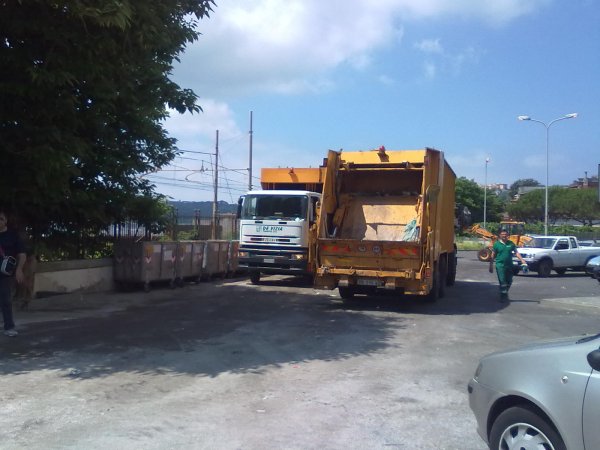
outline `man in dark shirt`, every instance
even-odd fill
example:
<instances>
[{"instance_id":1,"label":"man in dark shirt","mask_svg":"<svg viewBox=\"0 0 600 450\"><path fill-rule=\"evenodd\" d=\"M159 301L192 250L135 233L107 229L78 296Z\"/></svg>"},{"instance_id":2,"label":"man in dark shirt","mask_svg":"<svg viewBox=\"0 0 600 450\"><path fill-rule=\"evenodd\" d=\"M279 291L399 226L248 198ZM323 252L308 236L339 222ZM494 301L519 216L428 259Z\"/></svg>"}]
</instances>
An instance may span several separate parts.
<instances>
[{"instance_id":1,"label":"man in dark shirt","mask_svg":"<svg viewBox=\"0 0 600 450\"><path fill-rule=\"evenodd\" d=\"M13 257L16 261L16 267L12 275L7 275L0 272L0 305L2 312L4 327L4 335L14 337L18 335L13 319L12 304L12 292L13 278L19 283L24 282L23 266L25 262L26 258L25 248L21 240L16 232L8 229L7 218L6 212L0 208L0 262L6 257Z\"/></svg>"}]
</instances>

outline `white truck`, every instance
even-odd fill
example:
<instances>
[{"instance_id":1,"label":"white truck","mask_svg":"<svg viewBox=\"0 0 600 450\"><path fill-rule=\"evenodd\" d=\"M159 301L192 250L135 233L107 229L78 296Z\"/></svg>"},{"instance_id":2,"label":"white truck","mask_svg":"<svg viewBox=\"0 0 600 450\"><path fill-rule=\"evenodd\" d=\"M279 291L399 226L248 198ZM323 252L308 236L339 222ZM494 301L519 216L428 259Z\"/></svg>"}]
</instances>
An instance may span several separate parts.
<instances>
[{"instance_id":1,"label":"white truck","mask_svg":"<svg viewBox=\"0 0 600 450\"><path fill-rule=\"evenodd\" d=\"M553 269L557 274L562 275L568 270L584 271L587 263L591 258L600 255L600 247L580 246L576 237L572 236L536 236L523 247L517 249L528 265L530 270L537 272L540 277L548 277Z\"/></svg>"},{"instance_id":2,"label":"white truck","mask_svg":"<svg viewBox=\"0 0 600 450\"><path fill-rule=\"evenodd\" d=\"M247 271L253 284L259 283L261 274L284 274L305 276L312 275L314 271L312 254L310 256L311 229L316 224L317 206L321 196L320 191L322 187L322 172L320 168L295 169L284 169L262 169L261 178L262 190L251 190L240 198L238 216L240 220L240 232L238 257L240 268Z\"/></svg>"}]
</instances>

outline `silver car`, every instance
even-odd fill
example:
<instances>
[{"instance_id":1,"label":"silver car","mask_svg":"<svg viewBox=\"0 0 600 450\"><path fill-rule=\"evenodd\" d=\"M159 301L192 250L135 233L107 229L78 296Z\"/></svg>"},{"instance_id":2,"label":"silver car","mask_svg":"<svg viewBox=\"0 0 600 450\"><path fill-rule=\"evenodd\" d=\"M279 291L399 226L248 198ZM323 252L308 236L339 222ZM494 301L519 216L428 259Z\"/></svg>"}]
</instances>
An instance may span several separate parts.
<instances>
[{"instance_id":1,"label":"silver car","mask_svg":"<svg viewBox=\"0 0 600 450\"><path fill-rule=\"evenodd\" d=\"M598 256L591 259L587 262L585 270L587 274L588 274L599 281L600 283L600 256Z\"/></svg>"},{"instance_id":2,"label":"silver car","mask_svg":"<svg viewBox=\"0 0 600 450\"><path fill-rule=\"evenodd\" d=\"M479 434L492 450L519 450L523 449L554 450L600 450L600 334L592 336L566 338L527 345L516 349L491 354L482 358L468 387L470 406L476 417Z\"/></svg>"}]
</instances>

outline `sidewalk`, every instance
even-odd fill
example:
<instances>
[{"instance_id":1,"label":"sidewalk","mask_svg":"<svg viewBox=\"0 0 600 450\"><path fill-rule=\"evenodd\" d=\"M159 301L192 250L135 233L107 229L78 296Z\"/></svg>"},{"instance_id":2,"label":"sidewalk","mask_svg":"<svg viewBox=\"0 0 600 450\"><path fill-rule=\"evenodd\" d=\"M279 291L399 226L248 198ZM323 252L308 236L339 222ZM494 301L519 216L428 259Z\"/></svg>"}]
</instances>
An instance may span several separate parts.
<instances>
[{"instance_id":1,"label":"sidewalk","mask_svg":"<svg viewBox=\"0 0 600 450\"><path fill-rule=\"evenodd\" d=\"M114 291L89 293L81 292L56 295L34 299L30 302L27 310L20 310L18 304L13 303L14 318L17 328L26 328L27 324L41 322L67 320L96 316L102 316L127 309L132 306L145 304L158 300L162 300L176 294L174 290L158 288L149 292L138 291L126 292L118 292Z\"/></svg>"}]
</instances>

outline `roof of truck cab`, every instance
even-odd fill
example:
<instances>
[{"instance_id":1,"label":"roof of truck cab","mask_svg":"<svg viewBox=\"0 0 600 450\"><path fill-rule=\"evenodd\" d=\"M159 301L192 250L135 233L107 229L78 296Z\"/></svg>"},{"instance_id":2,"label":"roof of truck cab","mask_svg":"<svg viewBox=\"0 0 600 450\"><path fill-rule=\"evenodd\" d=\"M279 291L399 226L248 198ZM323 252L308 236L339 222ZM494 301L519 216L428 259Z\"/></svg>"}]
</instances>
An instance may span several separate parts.
<instances>
[{"instance_id":1,"label":"roof of truck cab","mask_svg":"<svg viewBox=\"0 0 600 450\"><path fill-rule=\"evenodd\" d=\"M290 190L253 190L246 193L245 195L286 195L297 196L316 195L320 196L321 194L314 192L310 191Z\"/></svg>"}]
</instances>

